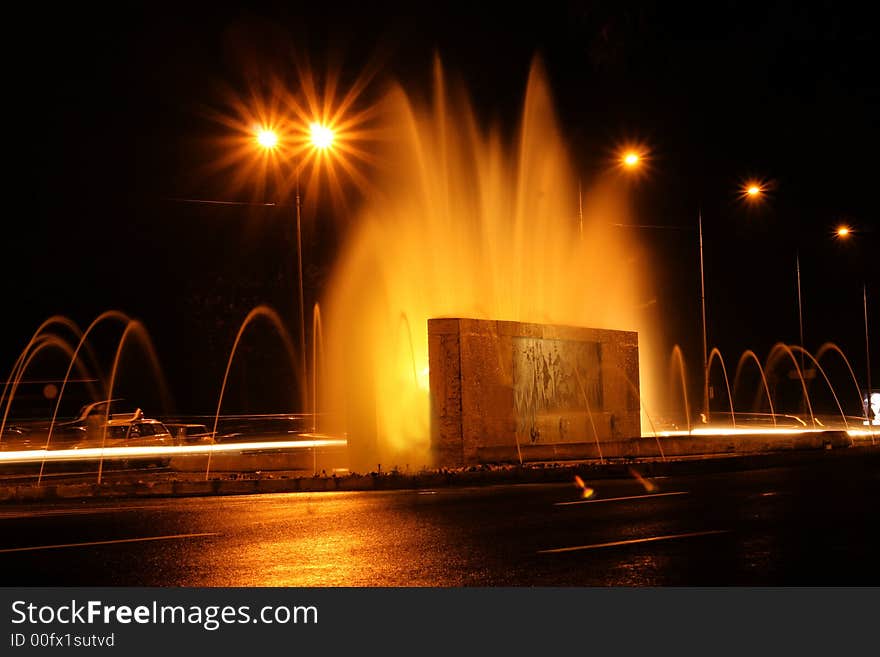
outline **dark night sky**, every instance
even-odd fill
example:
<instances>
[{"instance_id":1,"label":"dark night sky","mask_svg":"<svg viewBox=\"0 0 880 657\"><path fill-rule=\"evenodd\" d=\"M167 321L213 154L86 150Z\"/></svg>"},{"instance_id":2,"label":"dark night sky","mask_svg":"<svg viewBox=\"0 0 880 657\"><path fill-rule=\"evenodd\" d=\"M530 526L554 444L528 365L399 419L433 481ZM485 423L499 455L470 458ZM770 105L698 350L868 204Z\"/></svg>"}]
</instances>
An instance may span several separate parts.
<instances>
[{"instance_id":1,"label":"dark night sky","mask_svg":"<svg viewBox=\"0 0 880 657\"><path fill-rule=\"evenodd\" d=\"M876 155L880 150L880 76L877 72L878 28L868 12L842 3L706 3L696 11L687 3L584 1L486 5L481 3L404 5L275 2L246 10L232 4L156 4L113 10L74 7L21 17L19 38L6 43L7 162L14 162L5 208L2 271L4 318L0 332L0 367L6 372L33 329L49 314L66 313L83 325L104 308L120 308L143 319L152 333L182 410L205 411L217 389L198 382L218 380L239 319L257 302L270 302L294 325L295 294L289 225L277 219L282 211L184 206L163 199L224 193L192 173L207 158L200 136L218 128L205 119L205 109L222 104L221 85L242 88L247 78L246 58L279 70L291 68L288 54L295 49L323 65L331 54L340 58L343 81L359 74L369 60L382 65L367 94L378 93L391 78L427 93L433 52L438 51L448 71L464 80L481 115L512 126L519 115L530 59L542 55L575 163L587 180L606 164L609 150L623 135L642 138L652 146L653 174L637 191L639 221L652 224L693 224L702 207L706 240L706 271L712 341L734 353L750 347L763 355L775 340L797 341L794 269L795 249L801 252L807 347L832 339L848 350L858 371L865 371L861 280L876 300L870 319L880 332L877 222ZM668 320L667 333L696 363L699 352L698 261L694 231L658 231L651 252L660 272L658 302ZM746 213L733 197L738 182L751 173L774 181L773 203L759 213ZM308 296L319 295L332 248L335 235L306 234L306 249L314 256L307 272ZM858 228L855 243L841 247L828 234L841 218ZM874 341L874 381L880 381L880 349Z\"/></svg>"}]
</instances>

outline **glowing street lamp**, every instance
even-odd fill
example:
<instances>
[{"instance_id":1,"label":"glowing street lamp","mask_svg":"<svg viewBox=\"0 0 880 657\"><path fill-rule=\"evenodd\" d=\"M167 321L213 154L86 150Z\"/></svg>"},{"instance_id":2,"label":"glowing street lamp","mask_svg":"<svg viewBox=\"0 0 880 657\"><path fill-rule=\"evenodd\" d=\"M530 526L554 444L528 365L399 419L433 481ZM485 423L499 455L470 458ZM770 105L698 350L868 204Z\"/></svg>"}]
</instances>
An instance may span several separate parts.
<instances>
[{"instance_id":1,"label":"glowing street lamp","mask_svg":"<svg viewBox=\"0 0 880 657\"><path fill-rule=\"evenodd\" d=\"M704 380L703 411L706 422L708 422L709 414L708 348L707 335L707 323L705 293L704 261L702 223L701 209L698 212L698 231L700 271L701 299L702 331Z\"/></svg>"},{"instance_id":2,"label":"glowing street lamp","mask_svg":"<svg viewBox=\"0 0 880 657\"><path fill-rule=\"evenodd\" d=\"M299 291L300 329L300 361L302 380L304 387L307 380L306 363L304 304L304 291L302 265L301 230L301 203L299 185L299 175L298 166L295 166L296 176L296 194L295 198L298 275ZM254 138L259 147L266 151L274 151L280 147L280 141L278 135L274 130L264 127L258 127L255 132Z\"/></svg>"},{"instance_id":3,"label":"glowing street lamp","mask_svg":"<svg viewBox=\"0 0 880 657\"><path fill-rule=\"evenodd\" d=\"M320 150L328 150L333 144L335 136L334 131L330 127L317 122L312 122L309 127L310 131L310 141L313 146Z\"/></svg>"},{"instance_id":4,"label":"glowing street lamp","mask_svg":"<svg viewBox=\"0 0 880 657\"><path fill-rule=\"evenodd\" d=\"M265 128L257 130L256 139L257 143L263 148L267 150L274 150L278 145L279 140L277 133L273 130Z\"/></svg>"},{"instance_id":5,"label":"glowing street lamp","mask_svg":"<svg viewBox=\"0 0 880 657\"><path fill-rule=\"evenodd\" d=\"M624 166L630 169L634 169L638 167L641 161L639 154L633 151L629 151L624 154L622 161Z\"/></svg>"},{"instance_id":6,"label":"glowing street lamp","mask_svg":"<svg viewBox=\"0 0 880 657\"><path fill-rule=\"evenodd\" d=\"M698 210L698 236L700 271L700 291L702 330L704 383L703 416L704 420L708 422L709 410L708 361L707 318L706 309L703 238L702 227L702 213ZM644 165L644 150L637 150L633 148L627 148L620 152L619 159L619 165L626 170L634 174ZM751 196L760 195L761 187L756 183L752 183L742 191Z\"/></svg>"},{"instance_id":7,"label":"glowing street lamp","mask_svg":"<svg viewBox=\"0 0 880 657\"><path fill-rule=\"evenodd\" d=\"M703 399L704 418L708 422L709 414L709 385L707 323L704 268L702 221L701 212L698 212L698 230L700 265L701 305L703 337L704 394ZM761 182L753 180L746 183L741 189L741 196L751 202L758 202L763 200L766 186ZM800 287L799 264L798 267L798 296L800 309ZM801 320L801 342L803 342L803 329Z\"/></svg>"},{"instance_id":8,"label":"glowing street lamp","mask_svg":"<svg viewBox=\"0 0 880 657\"><path fill-rule=\"evenodd\" d=\"M709 393L708 350L704 268L702 218L701 211L698 215L698 228L700 263L701 307L703 335L703 353L704 383L703 400L704 418L708 422L709 412ZM750 180L741 187L740 196L750 202L758 202L764 199L765 185L757 180ZM798 296L800 301L800 279L798 266Z\"/></svg>"},{"instance_id":9,"label":"glowing street lamp","mask_svg":"<svg viewBox=\"0 0 880 657\"><path fill-rule=\"evenodd\" d=\"M301 198L299 180L299 167L298 163L294 166L296 185L295 194L297 259L299 291L300 339L300 357L303 386L307 380L305 328L304 291L302 251L301 208ZM327 125L317 122L311 122L309 126L309 142L313 148L322 151L330 150L334 142L335 134L332 128ZM274 151L280 147L280 140L276 131L266 127L260 127L256 129L255 140L258 146L266 151ZM313 417L313 431L315 421Z\"/></svg>"},{"instance_id":10,"label":"glowing street lamp","mask_svg":"<svg viewBox=\"0 0 880 657\"><path fill-rule=\"evenodd\" d=\"M647 147L641 143L629 142L617 150L616 158L617 166L632 175L643 175L648 167L649 161Z\"/></svg>"},{"instance_id":11,"label":"glowing street lamp","mask_svg":"<svg viewBox=\"0 0 880 657\"><path fill-rule=\"evenodd\" d=\"M763 201L766 195L767 183L757 180L750 180L744 184L741 190L741 196L747 201L751 203L757 203ZM799 332L799 341L802 348L804 347L804 329L802 301L801 275L800 270L799 249L796 249L796 278ZM804 354L800 351L800 368L803 373L804 370Z\"/></svg>"},{"instance_id":12,"label":"glowing street lamp","mask_svg":"<svg viewBox=\"0 0 880 657\"><path fill-rule=\"evenodd\" d=\"M865 339L867 386L868 403L873 392L871 376L870 348L868 314L867 297L867 284L863 281L863 305L864 319ZM835 231L835 235L838 239L847 240L853 235L853 229L849 226L845 224L841 224ZM867 410L866 412L866 422L869 426L873 418L869 420ZM872 444L873 442L873 433L872 435Z\"/></svg>"},{"instance_id":13,"label":"glowing street lamp","mask_svg":"<svg viewBox=\"0 0 880 657\"><path fill-rule=\"evenodd\" d=\"M268 98L262 99L252 93L245 96L231 95L225 109L213 112L213 119L233 132L219 140L226 146L215 164L217 170L235 169L231 184L240 188L250 186L251 177L260 178L270 175L278 186L276 192L290 201L295 183L296 246L300 329L299 358L301 362L302 397L307 409L314 389L309 390L306 325L303 260L303 212L300 179L303 170L308 172L307 185L310 193L325 167L331 185L330 194L335 198L343 194L339 172L362 189L370 189L370 182L359 169L373 161L368 151L362 147L363 142L374 140L379 132L370 126L380 114L374 104L364 103L361 97L374 74L374 67L367 67L345 91L339 85L339 71L330 66L320 81L307 67L297 64L298 82L296 92L287 91L284 80L270 75L266 77ZM263 179L258 182L260 193L266 190L268 180ZM312 404L313 429L317 412ZM252 205L272 206L277 203L256 203ZM251 205L236 202L229 205Z\"/></svg>"}]
</instances>

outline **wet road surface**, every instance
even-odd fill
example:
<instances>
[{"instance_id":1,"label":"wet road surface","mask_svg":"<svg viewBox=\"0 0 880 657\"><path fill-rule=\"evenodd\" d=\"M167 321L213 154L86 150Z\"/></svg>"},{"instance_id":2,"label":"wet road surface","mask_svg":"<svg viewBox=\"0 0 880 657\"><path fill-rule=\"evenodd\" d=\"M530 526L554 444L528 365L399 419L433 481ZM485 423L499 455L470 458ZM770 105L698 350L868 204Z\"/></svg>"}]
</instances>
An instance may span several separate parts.
<instances>
[{"instance_id":1,"label":"wet road surface","mask_svg":"<svg viewBox=\"0 0 880 657\"><path fill-rule=\"evenodd\" d=\"M493 586L880 585L880 533L873 530L880 504L880 459L874 454L761 470L672 477L641 482L637 479L585 482L595 493L585 500L575 483L374 492L303 493L256 496L72 502L63 505L0 506L0 567L4 585L291 586Z\"/></svg>"}]
</instances>

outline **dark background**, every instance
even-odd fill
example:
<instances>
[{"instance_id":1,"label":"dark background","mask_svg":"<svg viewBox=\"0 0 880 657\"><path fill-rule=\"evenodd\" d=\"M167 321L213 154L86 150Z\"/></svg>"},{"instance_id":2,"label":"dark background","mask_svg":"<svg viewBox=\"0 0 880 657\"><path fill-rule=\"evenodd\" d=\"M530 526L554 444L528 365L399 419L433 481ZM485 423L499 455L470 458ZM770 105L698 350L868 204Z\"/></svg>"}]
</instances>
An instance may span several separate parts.
<instances>
[{"instance_id":1,"label":"dark background","mask_svg":"<svg viewBox=\"0 0 880 657\"><path fill-rule=\"evenodd\" d=\"M732 356L750 347L762 357L776 340L798 342L795 253L801 257L806 346L813 349L830 339L847 351L861 380L865 369L862 282L868 285L870 321L880 331L877 265L875 159L880 147L876 25L868 11L843 3L684 3L598 1L488 4L258 3L254 9L219 3L146 4L122 9L72 7L23 11L9 21L4 48L7 164L13 165L5 200L0 285L3 302L0 355L3 378L39 321L61 312L84 326L100 311L117 307L143 320L151 333L180 412L212 412L229 348L242 317L258 302L273 305L291 327L297 326L293 207L204 206L169 201L181 197L253 201L253 190L229 190L221 178L202 176L218 126L206 114L226 101L224 88L245 91L256 70L293 71L291 53L306 54L317 67L336 57L343 87L370 66L379 67L363 98L378 97L391 79L418 93L429 93L433 54L439 53L447 70L464 81L482 118L516 126L532 56L542 55L575 163L585 181L602 173L614 145L629 137L651 145L651 174L633 192L639 222L692 229L643 231L656 272L657 302L669 343L680 343L693 366L700 362L699 265L695 225L699 210L703 213L710 342ZM272 337L257 330L242 347L249 355L229 410L284 410L291 377L272 349L258 348ZM316 207L304 227L307 308L320 297L344 224L329 205ZM750 174L772 182L769 203L751 211L737 201L737 187ZM833 227L844 219L858 231L847 244L832 239ZM141 380L142 362L127 368L130 386ZM880 383L876 340L873 380ZM111 329L102 353L112 353Z\"/></svg>"}]
</instances>

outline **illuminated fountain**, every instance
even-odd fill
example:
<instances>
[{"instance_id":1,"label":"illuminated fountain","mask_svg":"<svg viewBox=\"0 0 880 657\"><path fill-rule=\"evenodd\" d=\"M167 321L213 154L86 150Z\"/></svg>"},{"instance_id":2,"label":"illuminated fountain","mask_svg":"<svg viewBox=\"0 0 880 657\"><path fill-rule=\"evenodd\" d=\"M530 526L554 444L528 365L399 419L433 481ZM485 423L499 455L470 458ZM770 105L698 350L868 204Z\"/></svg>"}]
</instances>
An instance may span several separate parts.
<instances>
[{"instance_id":1,"label":"illuminated fountain","mask_svg":"<svg viewBox=\"0 0 880 657\"><path fill-rule=\"evenodd\" d=\"M235 457L243 453L278 452L288 451L308 454L314 463L319 451L338 450L345 447L345 439L315 434L316 418L314 407L310 417L313 431L286 439L279 435L262 440L247 436L219 444L212 440L195 444L178 444L169 434L148 444L134 440L130 445L120 444L119 437L109 438L108 430L112 423L137 422L142 416L141 412L117 414L118 401L113 397L120 379L122 356L132 346L138 346L148 361L161 402L159 410L167 413L171 406L169 390L154 346L147 330L140 322L119 311L112 310L102 313L83 331L71 320L62 316L52 316L39 326L18 356L0 394L0 463L18 467L39 465L39 472L33 471L38 485L43 481L48 464L67 464L63 471L68 474L96 472L96 482L101 483L106 461L151 460L166 460L172 457L198 458L207 478L210 474L211 459L214 454ZM16 431L7 431L13 403L28 370L40 354L59 351L67 360L67 367L54 400L51 420L26 420L27 437L23 439ZM229 375L242 337L255 320L264 320L274 329L285 349L293 372L300 374L296 352L289 334L277 313L267 306L261 305L251 310L242 322L231 347L223 380L220 384L216 412L210 437L216 437ZM116 343L108 379L104 377L89 341L96 327L109 322L120 323L124 327ZM92 410L73 421L60 421L60 407L75 368L87 385ZM322 353L320 311L316 306L314 318L315 335L320 336L313 349L314 367L312 390L317 386L318 356ZM66 329L78 340L75 347L69 340L49 330L54 328ZM291 408L298 409L301 399L291 398ZM92 371L97 373L98 386L92 384ZM84 355L91 361L91 369L86 366ZM73 434L69 434L72 424L77 426ZM295 417L306 418L306 413Z\"/></svg>"},{"instance_id":2,"label":"illuminated fountain","mask_svg":"<svg viewBox=\"0 0 880 657\"><path fill-rule=\"evenodd\" d=\"M170 398L166 381L150 336L143 324L136 320L129 320L126 324L118 343L112 366L106 397L109 401L114 399L113 394L118 376L121 357L129 340L135 339L148 357L158 387L163 400L164 412L167 413L170 409ZM103 471L104 455L112 403L106 403L101 442L102 453L99 462L97 480L100 484Z\"/></svg>"},{"instance_id":3,"label":"illuminated fountain","mask_svg":"<svg viewBox=\"0 0 880 657\"><path fill-rule=\"evenodd\" d=\"M0 425L0 442L1 442L16 393L30 364L41 351L51 346L62 350L71 360L65 379L65 384L75 364L84 378L88 378L89 374L83 363L76 358L80 348L84 343L84 335L75 322L65 316L53 315L40 324L19 354L0 394L0 405L3 409ZM70 345L68 341L54 333L49 333L48 329L54 326L65 328L80 340L75 351ZM100 370L92 352L86 350L100 378ZM95 390L90 386L90 391L94 398ZM59 398L63 393L63 386Z\"/></svg>"},{"instance_id":4,"label":"illuminated fountain","mask_svg":"<svg viewBox=\"0 0 880 657\"><path fill-rule=\"evenodd\" d=\"M316 303L313 308L312 339L311 378L311 431L315 434L318 430L318 410L319 406L318 387L319 373L322 381L326 375L326 360L323 335L323 329L320 310L320 304Z\"/></svg>"},{"instance_id":5,"label":"illuminated fountain","mask_svg":"<svg viewBox=\"0 0 880 657\"><path fill-rule=\"evenodd\" d=\"M328 370L321 403L334 432L349 430L355 467L375 467L378 462L428 464L430 434L428 368L427 319L437 317L464 317L574 326L605 327L639 331L640 349L651 353L653 336L640 309L643 260L637 247L612 225L626 220L626 207L610 184L601 184L585 195L582 232L579 226L577 182L554 113L543 70L536 63L529 76L521 122L515 138L508 141L497 129L482 129L463 93L449 92L439 62L435 68L433 103L421 105L398 87L389 95L383 108L388 122L398 128L379 159L383 165L334 272L328 296L323 304ZM650 398L652 376L644 370L650 359L642 358L641 398ZM411 347L401 335L401 317L406 319Z\"/></svg>"},{"instance_id":6,"label":"illuminated fountain","mask_svg":"<svg viewBox=\"0 0 880 657\"><path fill-rule=\"evenodd\" d=\"M578 187L554 113L542 68L534 64L529 77L520 125L512 140L479 124L462 90L450 91L439 63L435 65L433 101L420 104L399 87L391 92L383 108L387 123L398 128L378 158L377 186L370 191L336 267L323 307L327 342L327 372L321 383L321 411L329 432L350 434L354 468L375 468L378 462L431 464L431 429L427 323L430 318L458 317L639 331L639 381L627 381L641 408L643 434L654 436L683 433L658 424L646 409L667 407L675 394L661 395L654 376L662 336L644 309L646 266L640 247L612 226L629 223L623 194L607 176L585 193L585 205L578 214ZM680 348L673 353L687 435L765 431L765 419L780 429L838 427L848 430L852 423L819 361L796 346L777 345L763 366L752 351L743 354L732 382L720 349L709 352L707 369L691 380L720 378L724 408L697 409L688 400L686 368ZM795 366L807 417L794 410L784 423L776 418L780 401L773 398L767 378L789 361ZM836 403L837 419L821 426L813 411L808 383L794 353L798 352L820 373ZM757 365L768 412L765 416L737 408L735 393L749 354ZM586 394L582 394L592 430L583 437L595 441L599 460L604 458ZM602 372L602 376L626 376L623 372ZM693 423L699 411L704 415L702 424ZM515 445L519 460L523 460L518 439Z\"/></svg>"},{"instance_id":7,"label":"illuminated fountain","mask_svg":"<svg viewBox=\"0 0 880 657\"><path fill-rule=\"evenodd\" d=\"M761 397L762 391L769 406L770 416L774 426L778 426L772 398L766 376L764 368L754 351L748 349L743 352L738 362L735 374L733 386L734 396L736 393L738 384L744 368L749 362L753 362L757 368L762 386L758 391L753 403L753 407L758 407Z\"/></svg>"},{"instance_id":8,"label":"illuminated fountain","mask_svg":"<svg viewBox=\"0 0 880 657\"><path fill-rule=\"evenodd\" d=\"M218 397L217 406L211 431L211 437L216 438L225 393L229 376L240 342L248 327L256 320L261 318L269 322L281 340L288 356L292 370L296 373L301 372L292 339L279 316L273 309L265 305L259 305L251 310L243 320L233 342L227 361ZM208 478L211 467L211 456L210 451L205 470L205 477ZM300 380L300 389L303 389L304 381Z\"/></svg>"},{"instance_id":9,"label":"illuminated fountain","mask_svg":"<svg viewBox=\"0 0 880 657\"><path fill-rule=\"evenodd\" d=\"M362 471L380 465L431 465L428 319L458 317L574 327L599 327L638 332L639 370L637 380L620 371L602 371L603 376L621 378L641 413L641 429L665 459L662 437L723 435L769 431L818 431L839 426L855 436L862 421L851 412L852 397L821 364L828 356L842 359L861 398L858 382L842 349L827 342L814 355L795 345L776 344L763 364L752 350L742 353L731 381L721 350L710 350L706 371L689 377L681 348L672 350L668 399L660 399L652 370L660 350L658 332L645 311L643 282L649 274L640 246L614 226L629 222L624 195L607 176L587 190L579 213L579 186L556 121L543 70L534 64L528 80L521 121L513 138L479 124L464 93L449 90L438 62L432 103L419 103L400 88L392 89L381 108L387 125L395 127L376 155L375 185L370 188L338 260L324 300L313 307L310 377L304 378L302 357L276 312L260 305L246 315L232 343L223 380L204 383L219 390L210 436L216 438L229 376L241 338L257 319L268 321L281 339L299 383L293 407L304 421L300 440L270 445L310 448L345 445L329 437L350 436L351 466ZM52 449L61 400L74 367L88 379L81 349L89 355L102 390L92 398L112 398L124 344L135 338L145 347L155 372L161 372L144 327L117 310L103 313L83 332L67 318L53 317L42 324L17 359L0 396L0 443L16 391L35 355L46 350L60 350L70 359L46 434L44 449L0 454L10 460L44 464L50 451L55 459L101 459L98 478L106 451ZM124 327L107 384L87 343L96 324L119 321ZM575 368L576 395L584 401L586 438L595 444L598 461L607 460L589 393L588 371ZM836 404L832 418L817 414L803 362L819 375ZM696 409L688 398L688 380L708 384L713 376L724 385L712 408ZM777 394L775 378L793 371L803 409L788 408ZM205 478L211 474L211 454L243 450L241 443L187 446L186 453L206 456ZM680 403L683 423L672 426L648 412ZM751 406L738 395L750 393L744 374L754 363L760 378ZM178 446L132 448L131 456L176 454ZM55 326L71 332L78 341L76 345L46 330ZM518 436L511 436L511 443L522 458Z\"/></svg>"},{"instance_id":10,"label":"illuminated fountain","mask_svg":"<svg viewBox=\"0 0 880 657\"><path fill-rule=\"evenodd\" d=\"M753 350L745 350L739 359L731 386L720 350L714 348L709 359L707 377L711 380L713 363L717 360L726 389L727 411L717 410L702 413L702 424L694 428L688 423L687 430L663 428L660 433L665 436L759 434L789 434L793 432L819 432L829 430L845 431L851 439L864 436L875 442L874 432L857 427L869 424L869 411L863 407L861 390L854 372L844 352L835 343L825 343L814 354L798 345L777 343L771 349L763 365ZM785 407L774 393L778 380L787 373L799 387L801 409ZM682 406L686 417L690 419L688 392L684 377L685 363L681 349L676 345L670 359L670 373L681 372ZM754 363L760 378L751 404L746 407L740 399L741 393L748 393L743 384L744 372L750 363ZM837 387L821 361L827 355L837 355L845 366L849 381L837 381ZM812 381L820 377L834 405L819 410L810 391ZM849 382L853 385L855 394L840 394L838 385L849 391ZM772 428L765 427L768 421L772 422ZM770 412L764 412L765 402Z\"/></svg>"}]
</instances>

